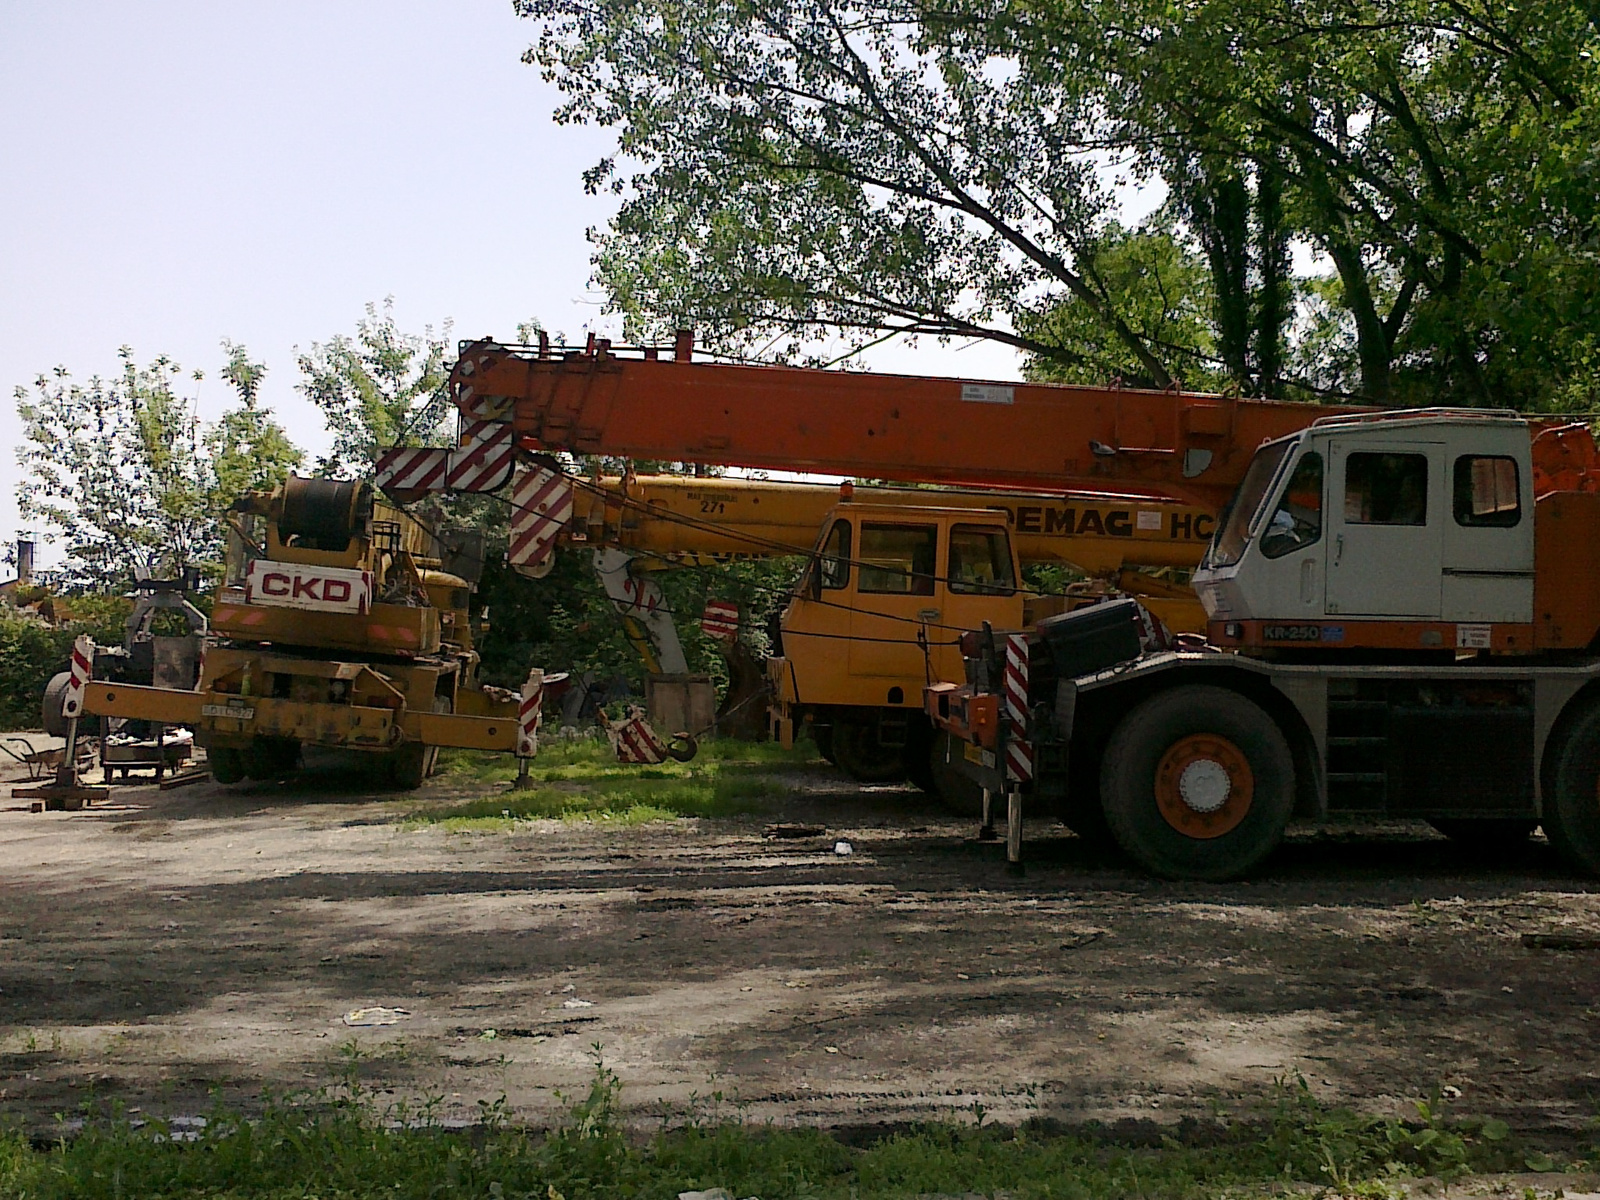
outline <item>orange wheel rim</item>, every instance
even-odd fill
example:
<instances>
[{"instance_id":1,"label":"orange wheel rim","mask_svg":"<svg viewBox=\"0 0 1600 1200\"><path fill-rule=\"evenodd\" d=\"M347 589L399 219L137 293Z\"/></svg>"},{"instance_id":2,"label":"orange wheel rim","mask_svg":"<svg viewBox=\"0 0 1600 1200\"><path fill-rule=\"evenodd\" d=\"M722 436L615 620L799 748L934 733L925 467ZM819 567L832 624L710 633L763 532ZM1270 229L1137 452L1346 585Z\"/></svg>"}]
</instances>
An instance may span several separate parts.
<instances>
[{"instance_id":1,"label":"orange wheel rim","mask_svg":"<svg viewBox=\"0 0 1600 1200\"><path fill-rule=\"evenodd\" d=\"M1254 778L1248 759L1230 740L1213 734L1194 734L1179 739L1165 752L1155 772L1155 795L1160 814L1175 831L1194 839L1211 839L1225 835L1237 827L1249 813L1253 798Z\"/></svg>"}]
</instances>

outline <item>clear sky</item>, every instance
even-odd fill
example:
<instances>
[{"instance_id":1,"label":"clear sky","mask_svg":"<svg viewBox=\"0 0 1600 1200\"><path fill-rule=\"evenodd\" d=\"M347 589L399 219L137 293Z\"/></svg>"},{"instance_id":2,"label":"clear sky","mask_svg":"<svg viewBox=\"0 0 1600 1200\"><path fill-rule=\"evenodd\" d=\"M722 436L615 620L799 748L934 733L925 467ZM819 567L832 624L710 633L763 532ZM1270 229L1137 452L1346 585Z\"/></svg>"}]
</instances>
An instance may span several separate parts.
<instances>
[{"instance_id":1,"label":"clear sky","mask_svg":"<svg viewBox=\"0 0 1600 1200\"><path fill-rule=\"evenodd\" d=\"M0 540L15 535L18 427L11 391L59 364L80 378L115 372L117 347L130 344L142 361L163 353L208 375L198 389L203 415L214 416L230 397L218 375L224 337L241 343L269 367L263 394L300 445L316 450L324 442L320 418L295 392L294 349L353 329L366 303L392 296L402 328L454 323L454 336L510 336L530 316L574 336L587 327L614 333L590 287L585 228L605 223L607 203L584 194L578 176L611 146L605 130L556 126L549 118L557 95L519 58L536 33L504 0L279 0L251 5L227 0L0 1L0 429L8 449L0 459ZM941 348L927 342L915 351L887 348L869 361L880 369L1015 378L1018 358L1001 347Z\"/></svg>"}]
</instances>

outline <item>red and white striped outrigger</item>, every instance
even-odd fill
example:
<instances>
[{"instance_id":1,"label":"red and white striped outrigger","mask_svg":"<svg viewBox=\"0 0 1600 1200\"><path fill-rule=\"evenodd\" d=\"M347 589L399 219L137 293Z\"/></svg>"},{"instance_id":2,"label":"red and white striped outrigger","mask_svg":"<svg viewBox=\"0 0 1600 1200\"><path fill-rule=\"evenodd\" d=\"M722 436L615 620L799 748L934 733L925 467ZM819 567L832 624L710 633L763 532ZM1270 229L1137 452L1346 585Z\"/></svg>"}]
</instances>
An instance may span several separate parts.
<instances>
[{"instance_id":1,"label":"red and white striped outrigger","mask_svg":"<svg viewBox=\"0 0 1600 1200\"><path fill-rule=\"evenodd\" d=\"M458 447L398 447L381 450L375 462L375 484L400 504L440 491L498 492L510 482L508 562L520 573L537 578L550 573L557 541L574 516L573 481L545 460L521 459L508 405L497 398L475 397L468 386L458 399L463 415ZM640 708L632 707L616 722L600 713L600 720L620 761L655 765L670 757L685 762L696 753L695 739L684 732L665 740L652 729ZM545 675L535 667L521 691L516 754L524 763L518 784L527 782L526 761L536 755ZM737 607L732 612L732 630L737 633Z\"/></svg>"}]
</instances>

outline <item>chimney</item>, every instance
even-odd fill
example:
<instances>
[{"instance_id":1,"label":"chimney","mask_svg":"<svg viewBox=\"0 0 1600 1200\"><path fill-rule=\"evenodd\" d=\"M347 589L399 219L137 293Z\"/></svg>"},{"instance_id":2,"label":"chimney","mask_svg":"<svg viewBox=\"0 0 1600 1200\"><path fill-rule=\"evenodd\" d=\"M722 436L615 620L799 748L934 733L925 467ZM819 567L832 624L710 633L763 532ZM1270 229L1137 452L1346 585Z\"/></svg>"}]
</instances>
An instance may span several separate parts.
<instances>
[{"instance_id":1,"label":"chimney","mask_svg":"<svg viewBox=\"0 0 1600 1200\"><path fill-rule=\"evenodd\" d=\"M31 585L34 563L35 542L32 538L18 537L16 544L16 557L17 579L19 586L27 587Z\"/></svg>"}]
</instances>

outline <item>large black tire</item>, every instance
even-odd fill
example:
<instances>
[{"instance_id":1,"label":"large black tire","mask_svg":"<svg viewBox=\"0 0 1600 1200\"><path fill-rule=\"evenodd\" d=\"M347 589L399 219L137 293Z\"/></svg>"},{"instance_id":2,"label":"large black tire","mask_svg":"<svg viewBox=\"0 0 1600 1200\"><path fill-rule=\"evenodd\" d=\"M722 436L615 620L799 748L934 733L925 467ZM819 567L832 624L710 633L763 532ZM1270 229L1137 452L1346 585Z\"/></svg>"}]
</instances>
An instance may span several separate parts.
<instances>
[{"instance_id":1,"label":"large black tire","mask_svg":"<svg viewBox=\"0 0 1600 1200\"><path fill-rule=\"evenodd\" d=\"M1600 874L1600 703L1591 702L1566 730L1553 750L1553 768L1545 775L1549 785L1544 800L1543 828L1553 847L1574 868L1589 874Z\"/></svg>"},{"instance_id":2,"label":"large black tire","mask_svg":"<svg viewBox=\"0 0 1600 1200\"><path fill-rule=\"evenodd\" d=\"M405 744L385 756L385 772L387 781L397 788L403 790L415 790L434 774L437 763L439 747L414 742ZM448 713L454 710L450 697L436 696L431 709L436 713Z\"/></svg>"},{"instance_id":3,"label":"large black tire","mask_svg":"<svg viewBox=\"0 0 1600 1200\"><path fill-rule=\"evenodd\" d=\"M212 776L217 783L228 785L242 781L246 776L245 753L241 748L214 746L207 749L207 759Z\"/></svg>"},{"instance_id":4,"label":"large black tire","mask_svg":"<svg viewBox=\"0 0 1600 1200\"><path fill-rule=\"evenodd\" d=\"M256 780L269 780L279 778L296 770L300 761L300 743L293 738L271 737L257 737L252 739L250 746L241 752L243 773Z\"/></svg>"},{"instance_id":5,"label":"large black tire","mask_svg":"<svg viewBox=\"0 0 1600 1200\"><path fill-rule=\"evenodd\" d=\"M66 690L70 682L70 672L64 671L52 677L45 687L42 703L42 727L48 735L56 737L66 737L68 721L62 710Z\"/></svg>"},{"instance_id":6,"label":"large black tire","mask_svg":"<svg viewBox=\"0 0 1600 1200\"><path fill-rule=\"evenodd\" d=\"M838 766L837 757L833 749L833 727L829 725L823 725L813 724L810 728L812 739L821 757L831 765Z\"/></svg>"},{"instance_id":7,"label":"large black tire","mask_svg":"<svg viewBox=\"0 0 1600 1200\"><path fill-rule=\"evenodd\" d=\"M1474 856L1489 856L1513 849L1527 841L1540 823L1534 818L1438 818L1427 821L1433 828Z\"/></svg>"},{"instance_id":8,"label":"large black tire","mask_svg":"<svg viewBox=\"0 0 1600 1200\"><path fill-rule=\"evenodd\" d=\"M1101 796L1105 817L1118 844L1148 871L1167 878L1218 881L1242 876L1260 864L1278 846L1293 810L1295 777L1292 754L1283 734L1271 717L1250 699L1222 687L1190 684L1157 694L1131 710L1117 726L1107 746L1101 770Z\"/></svg>"},{"instance_id":9,"label":"large black tire","mask_svg":"<svg viewBox=\"0 0 1600 1200\"><path fill-rule=\"evenodd\" d=\"M906 779L927 795L938 799L939 793L934 771L932 757L935 738L931 723L913 715L908 726L905 744L901 751Z\"/></svg>"},{"instance_id":10,"label":"large black tire","mask_svg":"<svg viewBox=\"0 0 1600 1200\"><path fill-rule=\"evenodd\" d=\"M399 790L414 790L422 786L429 774L429 751L434 749L417 742L409 742L385 755L383 759L383 776L386 782Z\"/></svg>"},{"instance_id":11,"label":"large black tire","mask_svg":"<svg viewBox=\"0 0 1600 1200\"><path fill-rule=\"evenodd\" d=\"M849 777L862 783L889 783L901 781L906 778L906 766L900 747L885 746L878 738L876 721L842 719L835 722L831 741L837 767Z\"/></svg>"}]
</instances>

